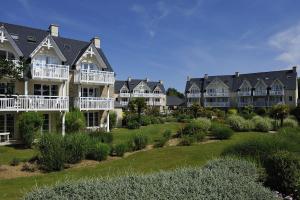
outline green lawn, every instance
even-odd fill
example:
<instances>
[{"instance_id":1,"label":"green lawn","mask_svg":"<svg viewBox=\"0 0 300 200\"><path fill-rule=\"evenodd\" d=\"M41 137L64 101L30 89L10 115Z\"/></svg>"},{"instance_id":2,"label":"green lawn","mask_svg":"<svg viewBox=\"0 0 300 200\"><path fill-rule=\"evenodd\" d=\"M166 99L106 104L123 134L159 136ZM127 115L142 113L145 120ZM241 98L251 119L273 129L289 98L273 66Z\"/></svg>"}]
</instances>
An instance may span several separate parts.
<instances>
[{"instance_id":1,"label":"green lawn","mask_svg":"<svg viewBox=\"0 0 300 200\"><path fill-rule=\"evenodd\" d=\"M171 133L176 133L183 125L184 124L180 123L172 122L174 123L156 124L150 125L142 127L139 129L130 130L125 128L118 128L113 130L112 132L114 136L113 143L116 144L126 141L133 135L137 133L142 133L148 136L149 142L150 144L154 142L157 139L161 137L163 132L166 130L170 130L173 132Z\"/></svg>"},{"instance_id":2,"label":"green lawn","mask_svg":"<svg viewBox=\"0 0 300 200\"><path fill-rule=\"evenodd\" d=\"M255 137L262 133L236 133L232 139L211 143L194 145L192 146L178 147L180 146L162 148L139 152L122 159L111 161L101 162L97 165L83 168L71 169L60 172L55 172L47 174L36 176L19 178L7 180L0 180L0 199L6 199L10 200L19 198L27 192L37 185L39 186L53 184L59 181L63 181L67 179L76 179L90 177L118 176L130 171L138 173L148 173L161 170L170 170L178 167L191 166L200 166L204 164L209 160L213 158L219 157L223 150L230 145L240 141L251 137Z\"/></svg>"},{"instance_id":3,"label":"green lawn","mask_svg":"<svg viewBox=\"0 0 300 200\"><path fill-rule=\"evenodd\" d=\"M6 146L0 146L0 165L3 164L9 164L12 159L14 158L18 158L22 160L32 158L37 153L35 150L31 149L24 149L20 147Z\"/></svg>"}]
</instances>

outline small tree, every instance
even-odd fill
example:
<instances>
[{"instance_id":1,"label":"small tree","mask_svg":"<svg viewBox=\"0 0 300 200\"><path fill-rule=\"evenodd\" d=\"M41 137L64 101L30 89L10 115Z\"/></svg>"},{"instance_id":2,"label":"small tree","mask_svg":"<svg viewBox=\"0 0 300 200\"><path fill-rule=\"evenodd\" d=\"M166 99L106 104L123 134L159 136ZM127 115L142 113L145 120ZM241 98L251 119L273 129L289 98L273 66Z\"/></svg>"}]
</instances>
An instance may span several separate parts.
<instances>
[{"instance_id":1,"label":"small tree","mask_svg":"<svg viewBox=\"0 0 300 200\"><path fill-rule=\"evenodd\" d=\"M194 118L196 118L200 115L199 114L202 110L201 106L198 104L195 103L193 104L192 105L189 110L190 110L191 113Z\"/></svg>"},{"instance_id":2,"label":"small tree","mask_svg":"<svg viewBox=\"0 0 300 200\"><path fill-rule=\"evenodd\" d=\"M78 109L74 109L66 114L66 122L65 120L66 128L66 132L69 133L75 133L80 131L85 128L85 118L83 113Z\"/></svg>"},{"instance_id":3,"label":"small tree","mask_svg":"<svg viewBox=\"0 0 300 200\"><path fill-rule=\"evenodd\" d=\"M23 64L14 62L10 60L2 59L0 59L0 79L2 79L4 77L14 79L20 79L22 74L24 70L28 65L24 62Z\"/></svg>"},{"instance_id":4,"label":"small tree","mask_svg":"<svg viewBox=\"0 0 300 200\"><path fill-rule=\"evenodd\" d=\"M133 101L133 104L137 113L138 113L139 118L140 120L141 115L145 108L147 108L147 104L146 103L145 98L136 98L131 101L132 103Z\"/></svg>"},{"instance_id":5,"label":"small tree","mask_svg":"<svg viewBox=\"0 0 300 200\"><path fill-rule=\"evenodd\" d=\"M167 96L174 96L178 97L182 99L184 99L184 94L183 94L176 89L174 88L168 88L167 93L166 91Z\"/></svg>"},{"instance_id":6,"label":"small tree","mask_svg":"<svg viewBox=\"0 0 300 200\"><path fill-rule=\"evenodd\" d=\"M43 123L43 119L41 114L37 112L26 112L22 113L19 119L19 125L18 123L20 134L21 134L21 138L24 143L26 147L31 148L33 142L36 137L37 132L40 131L41 127Z\"/></svg>"},{"instance_id":7,"label":"small tree","mask_svg":"<svg viewBox=\"0 0 300 200\"><path fill-rule=\"evenodd\" d=\"M273 106L270 111L270 113L271 117L275 119L276 120L280 120L280 124L281 128L283 126L283 122L286 117L288 116L289 112L289 107L286 105L282 104L278 104L278 105Z\"/></svg>"},{"instance_id":8,"label":"small tree","mask_svg":"<svg viewBox=\"0 0 300 200\"><path fill-rule=\"evenodd\" d=\"M110 112L109 115L109 120L110 118L109 123L110 130L112 130L116 125L117 120L117 116L116 112Z\"/></svg>"}]
</instances>

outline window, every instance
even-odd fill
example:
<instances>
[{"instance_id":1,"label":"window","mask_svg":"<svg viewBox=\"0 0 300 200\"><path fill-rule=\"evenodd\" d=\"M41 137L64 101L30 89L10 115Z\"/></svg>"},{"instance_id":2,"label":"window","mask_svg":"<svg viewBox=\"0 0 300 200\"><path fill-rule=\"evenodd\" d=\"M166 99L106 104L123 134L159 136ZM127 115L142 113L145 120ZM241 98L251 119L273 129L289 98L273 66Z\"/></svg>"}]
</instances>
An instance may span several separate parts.
<instances>
[{"instance_id":1,"label":"window","mask_svg":"<svg viewBox=\"0 0 300 200\"><path fill-rule=\"evenodd\" d=\"M6 59L11 60L15 59L15 57L13 53L6 51L1 51L0 49L0 58L2 59Z\"/></svg>"},{"instance_id":2,"label":"window","mask_svg":"<svg viewBox=\"0 0 300 200\"><path fill-rule=\"evenodd\" d=\"M43 114L43 119L42 132L44 133L45 132L49 132L50 128L49 129L50 125L49 114Z\"/></svg>"},{"instance_id":3,"label":"window","mask_svg":"<svg viewBox=\"0 0 300 200\"><path fill-rule=\"evenodd\" d=\"M159 90L155 90L154 93L156 94L160 94L160 91Z\"/></svg>"},{"instance_id":4,"label":"window","mask_svg":"<svg viewBox=\"0 0 300 200\"><path fill-rule=\"evenodd\" d=\"M155 102L160 102L160 98L155 98Z\"/></svg>"},{"instance_id":5,"label":"window","mask_svg":"<svg viewBox=\"0 0 300 200\"><path fill-rule=\"evenodd\" d=\"M289 101L293 101L293 97L291 96L289 96Z\"/></svg>"},{"instance_id":6,"label":"window","mask_svg":"<svg viewBox=\"0 0 300 200\"><path fill-rule=\"evenodd\" d=\"M38 55L33 59L33 63L35 63L37 65L43 65L41 66L48 64L56 64L56 65L60 64L60 62L58 58L54 56L44 55Z\"/></svg>"},{"instance_id":7,"label":"window","mask_svg":"<svg viewBox=\"0 0 300 200\"><path fill-rule=\"evenodd\" d=\"M128 102L128 98L122 98L123 103L124 102Z\"/></svg>"},{"instance_id":8,"label":"window","mask_svg":"<svg viewBox=\"0 0 300 200\"><path fill-rule=\"evenodd\" d=\"M149 98L146 98L145 101L148 102L149 102Z\"/></svg>"},{"instance_id":9,"label":"window","mask_svg":"<svg viewBox=\"0 0 300 200\"><path fill-rule=\"evenodd\" d=\"M0 94L14 94L15 92L15 84L13 83L0 83Z\"/></svg>"},{"instance_id":10,"label":"window","mask_svg":"<svg viewBox=\"0 0 300 200\"><path fill-rule=\"evenodd\" d=\"M12 114L3 114L1 115L0 116L0 133L3 132L9 132L10 134L9 136L11 139L14 138L14 123L15 125L14 115Z\"/></svg>"},{"instance_id":11,"label":"window","mask_svg":"<svg viewBox=\"0 0 300 200\"><path fill-rule=\"evenodd\" d=\"M38 84L34 84L34 95L51 96L58 96L58 85L46 85Z\"/></svg>"},{"instance_id":12,"label":"window","mask_svg":"<svg viewBox=\"0 0 300 200\"><path fill-rule=\"evenodd\" d=\"M83 62L81 64L81 69L86 70L98 70L99 69L97 65L93 63Z\"/></svg>"},{"instance_id":13,"label":"window","mask_svg":"<svg viewBox=\"0 0 300 200\"><path fill-rule=\"evenodd\" d=\"M86 88L81 88L81 96L84 97L95 97L99 96L99 88L95 88L91 87L92 88L84 87Z\"/></svg>"},{"instance_id":14,"label":"window","mask_svg":"<svg viewBox=\"0 0 300 200\"><path fill-rule=\"evenodd\" d=\"M87 127L98 127L99 125L99 113L97 112L88 112L83 115L85 115L86 123Z\"/></svg>"}]
</instances>

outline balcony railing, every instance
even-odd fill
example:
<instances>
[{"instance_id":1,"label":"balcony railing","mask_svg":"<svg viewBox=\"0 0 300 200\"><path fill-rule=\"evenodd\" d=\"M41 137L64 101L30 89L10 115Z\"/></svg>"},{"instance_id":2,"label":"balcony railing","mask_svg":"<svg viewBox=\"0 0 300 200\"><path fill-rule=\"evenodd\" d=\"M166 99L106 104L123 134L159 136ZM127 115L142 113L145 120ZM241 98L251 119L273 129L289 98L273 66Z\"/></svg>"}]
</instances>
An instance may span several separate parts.
<instances>
[{"instance_id":1,"label":"balcony railing","mask_svg":"<svg viewBox=\"0 0 300 200\"><path fill-rule=\"evenodd\" d=\"M67 97L55 96L45 96L27 95L23 95L21 96L15 96L6 98L0 98L0 111L18 111L16 112L23 111L68 111L69 109L69 98Z\"/></svg>"},{"instance_id":2,"label":"balcony railing","mask_svg":"<svg viewBox=\"0 0 300 200\"><path fill-rule=\"evenodd\" d=\"M74 82L77 83L98 84L114 84L115 81L114 72L103 71L97 70L80 70L75 72L75 77Z\"/></svg>"},{"instance_id":3,"label":"balcony railing","mask_svg":"<svg viewBox=\"0 0 300 200\"><path fill-rule=\"evenodd\" d=\"M128 101L121 101L119 102L121 106L127 106L128 105Z\"/></svg>"},{"instance_id":4,"label":"balcony railing","mask_svg":"<svg viewBox=\"0 0 300 200\"><path fill-rule=\"evenodd\" d=\"M132 97L142 97L146 98L153 97L153 93L132 93Z\"/></svg>"},{"instance_id":5,"label":"balcony railing","mask_svg":"<svg viewBox=\"0 0 300 200\"><path fill-rule=\"evenodd\" d=\"M228 102L205 102L204 105L206 107L229 107L230 105L230 103Z\"/></svg>"},{"instance_id":6,"label":"balcony railing","mask_svg":"<svg viewBox=\"0 0 300 200\"><path fill-rule=\"evenodd\" d=\"M254 107L266 107L267 106L267 102L263 101L254 101L253 104Z\"/></svg>"},{"instance_id":7,"label":"balcony railing","mask_svg":"<svg viewBox=\"0 0 300 200\"><path fill-rule=\"evenodd\" d=\"M269 93L271 95L277 96L281 96L284 95L284 90L270 90Z\"/></svg>"},{"instance_id":8,"label":"balcony railing","mask_svg":"<svg viewBox=\"0 0 300 200\"><path fill-rule=\"evenodd\" d=\"M201 93L187 93L187 98L200 98L201 97Z\"/></svg>"},{"instance_id":9,"label":"balcony railing","mask_svg":"<svg viewBox=\"0 0 300 200\"><path fill-rule=\"evenodd\" d=\"M238 96L251 96L251 91L238 91Z\"/></svg>"},{"instance_id":10,"label":"balcony railing","mask_svg":"<svg viewBox=\"0 0 300 200\"><path fill-rule=\"evenodd\" d=\"M239 102L238 105L240 107L250 106L253 105L253 102Z\"/></svg>"},{"instance_id":11,"label":"balcony railing","mask_svg":"<svg viewBox=\"0 0 300 200\"><path fill-rule=\"evenodd\" d=\"M130 97L130 93L120 93L119 96L122 97L128 97L126 98Z\"/></svg>"},{"instance_id":12,"label":"balcony railing","mask_svg":"<svg viewBox=\"0 0 300 200\"><path fill-rule=\"evenodd\" d=\"M253 92L253 95L256 96L266 96L267 94L267 90L257 90Z\"/></svg>"},{"instance_id":13,"label":"balcony railing","mask_svg":"<svg viewBox=\"0 0 300 200\"><path fill-rule=\"evenodd\" d=\"M153 95L153 97L159 98L160 97L164 97L165 94L161 93L152 93Z\"/></svg>"},{"instance_id":14,"label":"balcony railing","mask_svg":"<svg viewBox=\"0 0 300 200\"><path fill-rule=\"evenodd\" d=\"M204 97L229 97L229 92L215 92L211 93L213 92L210 93L206 92L205 94L204 92Z\"/></svg>"},{"instance_id":15,"label":"balcony railing","mask_svg":"<svg viewBox=\"0 0 300 200\"><path fill-rule=\"evenodd\" d=\"M31 66L31 71L32 79L56 80L60 81L64 81L68 80L69 76L69 66L65 65L51 64L47 64L33 63Z\"/></svg>"},{"instance_id":16,"label":"balcony railing","mask_svg":"<svg viewBox=\"0 0 300 200\"><path fill-rule=\"evenodd\" d=\"M112 110L114 107L114 100L111 98L92 97L91 97L79 97L75 99L75 106L81 110Z\"/></svg>"}]
</instances>

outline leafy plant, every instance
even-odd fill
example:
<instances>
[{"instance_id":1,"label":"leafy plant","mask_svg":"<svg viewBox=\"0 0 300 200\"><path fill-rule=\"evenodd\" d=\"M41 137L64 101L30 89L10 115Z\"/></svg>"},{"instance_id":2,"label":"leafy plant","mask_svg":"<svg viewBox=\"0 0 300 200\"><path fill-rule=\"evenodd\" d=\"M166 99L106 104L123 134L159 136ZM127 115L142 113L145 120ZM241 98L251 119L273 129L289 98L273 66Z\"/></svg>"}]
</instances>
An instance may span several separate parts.
<instances>
[{"instance_id":1,"label":"leafy plant","mask_svg":"<svg viewBox=\"0 0 300 200\"><path fill-rule=\"evenodd\" d=\"M65 155L66 155L65 159L67 163L77 163L84 159L87 153L88 146L90 137L86 134L82 134L76 133L77 134L68 135L64 138L65 140L64 141Z\"/></svg>"},{"instance_id":2,"label":"leafy plant","mask_svg":"<svg viewBox=\"0 0 300 200\"><path fill-rule=\"evenodd\" d=\"M79 112L81 111L79 109L75 109L68 112L67 111L65 122L66 128L66 132L69 133L74 133L82 131L85 127L86 125L85 118L83 112Z\"/></svg>"}]
</instances>

